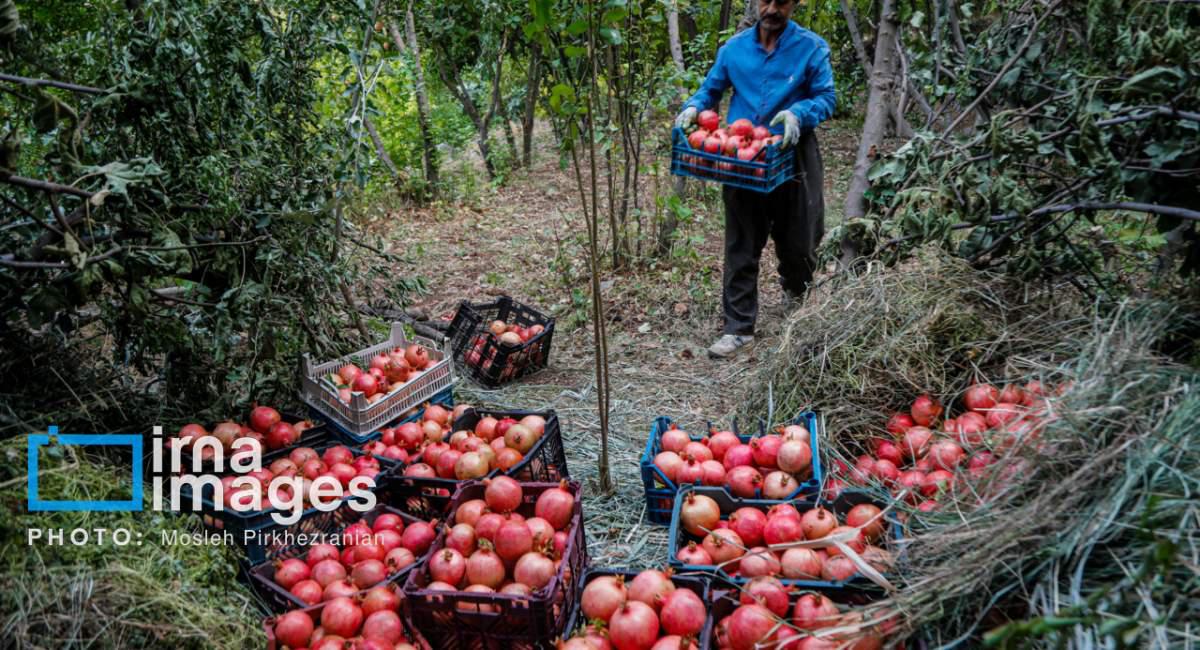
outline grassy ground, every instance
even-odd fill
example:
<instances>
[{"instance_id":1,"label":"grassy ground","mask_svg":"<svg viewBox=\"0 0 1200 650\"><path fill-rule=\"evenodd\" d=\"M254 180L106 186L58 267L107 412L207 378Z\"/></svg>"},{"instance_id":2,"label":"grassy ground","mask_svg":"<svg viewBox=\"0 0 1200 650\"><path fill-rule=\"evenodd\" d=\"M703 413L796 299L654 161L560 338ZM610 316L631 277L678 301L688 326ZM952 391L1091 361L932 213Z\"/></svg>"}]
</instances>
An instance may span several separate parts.
<instances>
[{"instance_id":1,"label":"grassy ground","mask_svg":"<svg viewBox=\"0 0 1200 650\"><path fill-rule=\"evenodd\" d=\"M694 429L710 419L723 419L737 408L734 396L748 388L757 368L774 346L783 320L773 247L769 244L762 263L759 337L750 353L729 361L709 360L705 349L720 332L720 311L723 217L715 185L692 186L694 217L681 230L681 242L668 261L642 263L618 271L608 270L602 276L608 321L611 385L609 461L616 490L610 495L599 494L596 483L600 446L594 382L592 333L587 321L587 278L583 245L584 223L571 170L560 170L550 142L542 138L532 170L521 170L505 188L481 187L477 196L463 205L383 212L369 227L384 237L392 251L407 253L413 265L396 269L399 274L422 274L428 281L428 291L415 301L434 318L449 319L461 299L482 300L502 292L550 311L566 326L555 334L550 368L522 382L494 391L484 391L469 383L460 383L459 400L477 403L556 409L562 418L571 475L586 480L585 508L589 546L599 565L643 566L666 561L666 529L644 522L639 460L654 417L665 414ZM823 126L820 133L826 176L827 228L840 222L842 198L853 166L858 131L847 119ZM668 192L668 177L658 184Z\"/></svg>"}]
</instances>

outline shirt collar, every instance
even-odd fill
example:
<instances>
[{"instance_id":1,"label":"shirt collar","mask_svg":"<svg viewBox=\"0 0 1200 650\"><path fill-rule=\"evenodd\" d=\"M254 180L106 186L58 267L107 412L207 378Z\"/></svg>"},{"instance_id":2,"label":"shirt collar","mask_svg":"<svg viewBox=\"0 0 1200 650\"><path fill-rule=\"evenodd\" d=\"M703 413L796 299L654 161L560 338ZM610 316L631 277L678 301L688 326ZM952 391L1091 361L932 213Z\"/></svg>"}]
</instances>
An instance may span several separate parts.
<instances>
[{"instance_id":1,"label":"shirt collar","mask_svg":"<svg viewBox=\"0 0 1200 650\"><path fill-rule=\"evenodd\" d=\"M799 27L794 21L789 19L784 29L777 40L776 45L776 51L786 43L790 35ZM753 27L754 32L753 36L753 40L756 46L765 53L765 49L759 39L759 23L757 20Z\"/></svg>"}]
</instances>

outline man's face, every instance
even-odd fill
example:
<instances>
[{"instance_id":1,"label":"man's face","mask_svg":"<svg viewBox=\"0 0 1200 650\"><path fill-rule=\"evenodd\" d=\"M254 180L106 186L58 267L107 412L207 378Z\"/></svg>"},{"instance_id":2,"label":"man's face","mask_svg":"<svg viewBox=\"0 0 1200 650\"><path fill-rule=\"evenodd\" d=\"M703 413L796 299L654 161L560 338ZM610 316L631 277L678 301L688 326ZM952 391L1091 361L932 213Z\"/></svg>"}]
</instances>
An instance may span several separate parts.
<instances>
[{"instance_id":1,"label":"man's face","mask_svg":"<svg viewBox=\"0 0 1200 650\"><path fill-rule=\"evenodd\" d=\"M765 27L773 31L783 30L795 7L796 0L759 0L759 16Z\"/></svg>"}]
</instances>

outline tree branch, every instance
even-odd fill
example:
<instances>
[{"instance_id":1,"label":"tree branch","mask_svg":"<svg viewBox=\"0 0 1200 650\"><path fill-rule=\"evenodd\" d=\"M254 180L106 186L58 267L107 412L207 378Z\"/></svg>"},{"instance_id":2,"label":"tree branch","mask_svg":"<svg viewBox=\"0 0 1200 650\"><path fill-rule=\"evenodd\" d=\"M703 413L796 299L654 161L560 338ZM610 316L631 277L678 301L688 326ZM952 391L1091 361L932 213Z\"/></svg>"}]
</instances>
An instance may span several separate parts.
<instances>
[{"instance_id":1,"label":"tree branch","mask_svg":"<svg viewBox=\"0 0 1200 650\"><path fill-rule=\"evenodd\" d=\"M14 175L0 176L0 181L6 182L10 184L31 189L49 192L56 192L78 196L84 198L91 198L95 193L72 186Z\"/></svg>"},{"instance_id":2,"label":"tree branch","mask_svg":"<svg viewBox=\"0 0 1200 650\"><path fill-rule=\"evenodd\" d=\"M4 73L0 73L0 81L6 81L14 83L19 83L31 87L39 87L44 86L53 87L80 93L91 94L104 94L109 91L102 89L54 80L28 78Z\"/></svg>"},{"instance_id":3,"label":"tree branch","mask_svg":"<svg viewBox=\"0 0 1200 650\"><path fill-rule=\"evenodd\" d=\"M1017 50L997 73L991 82L975 98L951 123L943 132L943 137L947 136L969 115L974 111L985 98L999 83L1016 62L1023 57L1037 35L1042 22L1056 10L1062 0L1054 0L1035 21L1025 39Z\"/></svg>"}]
</instances>

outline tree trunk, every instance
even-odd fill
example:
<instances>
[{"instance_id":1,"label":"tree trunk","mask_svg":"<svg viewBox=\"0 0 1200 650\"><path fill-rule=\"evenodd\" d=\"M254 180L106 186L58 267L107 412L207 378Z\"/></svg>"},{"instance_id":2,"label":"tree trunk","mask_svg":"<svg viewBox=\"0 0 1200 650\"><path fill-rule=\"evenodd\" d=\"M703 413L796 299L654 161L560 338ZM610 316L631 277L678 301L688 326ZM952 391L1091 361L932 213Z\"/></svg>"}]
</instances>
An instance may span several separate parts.
<instances>
[{"instance_id":1,"label":"tree trunk","mask_svg":"<svg viewBox=\"0 0 1200 650\"><path fill-rule=\"evenodd\" d=\"M967 49L962 35L957 15L956 4L954 0L947 0L946 9L947 17L951 30L956 50L961 55L965 54Z\"/></svg>"},{"instance_id":2,"label":"tree trunk","mask_svg":"<svg viewBox=\"0 0 1200 650\"><path fill-rule=\"evenodd\" d=\"M729 26L732 10L732 0L722 0L719 17L718 30L718 34L724 32ZM721 44L720 39L718 36L718 50Z\"/></svg>"},{"instance_id":3,"label":"tree trunk","mask_svg":"<svg viewBox=\"0 0 1200 650\"><path fill-rule=\"evenodd\" d=\"M535 40L531 49L527 82L525 109L522 128L524 165L528 168L531 164L532 140L536 104L540 91L541 43Z\"/></svg>"},{"instance_id":4,"label":"tree trunk","mask_svg":"<svg viewBox=\"0 0 1200 650\"><path fill-rule=\"evenodd\" d=\"M854 171L846 197L845 214L847 219L862 218L866 213L865 192L868 188L867 171L877 154L894 100L893 92L896 81L897 64L896 31L896 0L883 0L876 40L875 54L865 121L856 159Z\"/></svg>"},{"instance_id":5,"label":"tree trunk","mask_svg":"<svg viewBox=\"0 0 1200 650\"><path fill-rule=\"evenodd\" d=\"M488 124L480 114L472 99L461 83L458 71L447 66L446 61L449 57L443 52L439 52L439 56L435 56L439 76L444 84L456 98L475 127L477 134L477 143L489 180L495 179L495 170L491 159L488 139L489 131Z\"/></svg>"},{"instance_id":6,"label":"tree trunk","mask_svg":"<svg viewBox=\"0 0 1200 650\"><path fill-rule=\"evenodd\" d=\"M757 6L758 0L747 0L745 5L742 19L739 23L737 31L741 31L754 25L758 20L758 13Z\"/></svg>"},{"instance_id":7,"label":"tree trunk","mask_svg":"<svg viewBox=\"0 0 1200 650\"><path fill-rule=\"evenodd\" d=\"M520 152L517 147L514 133L511 122L506 114L501 113L503 125L503 129L507 145L508 145L511 159L511 164L513 168L517 168L521 166L521 161Z\"/></svg>"},{"instance_id":8,"label":"tree trunk","mask_svg":"<svg viewBox=\"0 0 1200 650\"><path fill-rule=\"evenodd\" d=\"M869 80L871 76L871 66L858 24L856 14L848 0L841 0L841 8L852 42L854 48L865 74Z\"/></svg>"},{"instance_id":9,"label":"tree trunk","mask_svg":"<svg viewBox=\"0 0 1200 650\"><path fill-rule=\"evenodd\" d=\"M667 7L669 46L672 58L678 72L682 74L685 70L681 44L679 39L678 16L678 8L675 0L669 0ZM668 209L657 234L656 251L660 257L666 255L670 250L672 240L678 225L674 212ZM685 177L675 176L673 184L674 193L682 200L686 189ZM683 95L684 91L680 86L680 103L686 99Z\"/></svg>"},{"instance_id":10,"label":"tree trunk","mask_svg":"<svg viewBox=\"0 0 1200 650\"><path fill-rule=\"evenodd\" d=\"M365 126L376 148L377 154L398 182L402 179L399 171L387 152L383 142L373 122L368 115L364 115L363 118Z\"/></svg>"},{"instance_id":11,"label":"tree trunk","mask_svg":"<svg viewBox=\"0 0 1200 650\"><path fill-rule=\"evenodd\" d=\"M677 69L681 73L685 72L685 66L683 58L680 36L678 6L676 0L668 0L667 7L667 14L669 46L672 58Z\"/></svg>"},{"instance_id":12,"label":"tree trunk","mask_svg":"<svg viewBox=\"0 0 1200 650\"><path fill-rule=\"evenodd\" d=\"M424 177L430 193L435 193L439 175L437 153L431 125L431 111L412 9L410 1L405 18L405 35L402 35L395 23L389 23L389 31L399 52L407 49L413 61L414 73L414 94L416 99L418 124L421 134Z\"/></svg>"}]
</instances>

